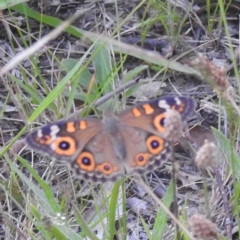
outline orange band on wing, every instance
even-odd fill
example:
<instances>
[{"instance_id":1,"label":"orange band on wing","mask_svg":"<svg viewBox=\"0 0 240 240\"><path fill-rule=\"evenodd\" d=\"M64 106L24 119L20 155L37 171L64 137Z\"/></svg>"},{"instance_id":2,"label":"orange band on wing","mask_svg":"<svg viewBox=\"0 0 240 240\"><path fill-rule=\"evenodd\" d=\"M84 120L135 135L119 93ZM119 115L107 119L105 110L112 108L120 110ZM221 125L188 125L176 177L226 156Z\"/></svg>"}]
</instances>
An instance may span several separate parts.
<instances>
[{"instance_id":1,"label":"orange band on wing","mask_svg":"<svg viewBox=\"0 0 240 240\"><path fill-rule=\"evenodd\" d=\"M170 108L175 110L178 111L180 113L184 111L185 109L185 104L181 103L180 105L174 105Z\"/></svg>"},{"instance_id":2,"label":"orange band on wing","mask_svg":"<svg viewBox=\"0 0 240 240\"><path fill-rule=\"evenodd\" d=\"M138 108L134 108L133 107L132 112L135 117L137 117L141 116L141 112Z\"/></svg>"},{"instance_id":3,"label":"orange band on wing","mask_svg":"<svg viewBox=\"0 0 240 240\"><path fill-rule=\"evenodd\" d=\"M79 122L79 128L82 130L87 128L87 124L85 120L84 122L83 120Z\"/></svg>"},{"instance_id":4,"label":"orange band on wing","mask_svg":"<svg viewBox=\"0 0 240 240\"><path fill-rule=\"evenodd\" d=\"M148 115L153 113L154 112L154 108L152 108L150 104L145 104L141 107L143 107L146 114Z\"/></svg>"},{"instance_id":5,"label":"orange band on wing","mask_svg":"<svg viewBox=\"0 0 240 240\"><path fill-rule=\"evenodd\" d=\"M51 137L50 135L44 135L46 136L39 138L41 137L37 137L36 140L37 142L44 145L48 145L52 144L53 140L54 141Z\"/></svg>"},{"instance_id":6,"label":"orange band on wing","mask_svg":"<svg viewBox=\"0 0 240 240\"><path fill-rule=\"evenodd\" d=\"M74 122L70 122L66 123L66 131L72 133L70 132L75 132L76 130Z\"/></svg>"}]
</instances>

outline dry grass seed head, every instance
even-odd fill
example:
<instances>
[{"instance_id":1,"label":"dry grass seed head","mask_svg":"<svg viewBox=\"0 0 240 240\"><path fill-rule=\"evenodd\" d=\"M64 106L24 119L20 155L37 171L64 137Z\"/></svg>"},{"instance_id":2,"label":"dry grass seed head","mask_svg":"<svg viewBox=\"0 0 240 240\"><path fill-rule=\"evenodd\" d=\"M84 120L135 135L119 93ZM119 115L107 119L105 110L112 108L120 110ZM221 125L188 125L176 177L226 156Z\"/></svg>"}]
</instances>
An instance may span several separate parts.
<instances>
[{"instance_id":1,"label":"dry grass seed head","mask_svg":"<svg viewBox=\"0 0 240 240\"><path fill-rule=\"evenodd\" d=\"M205 81L209 83L217 92L224 93L230 86L230 84L226 76L225 70L221 69L220 69L212 62L207 59L204 55L200 54L198 54L196 58L190 61L188 61L188 64L196 70L198 70L202 75Z\"/></svg>"},{"instance_id":2,"label":"dry grass seed head","mask_svg":"<svg viewBox=\"0 0 240 240\"><path fill-rule=\"evenodd\" d=\"M196 163L198 168L202 170L204 170L208 167L212 166L215 164L216 154L216 146L214 143L210 142L207 140L205 140L203 145L198 151L196 155L195 160Z\"/></svg>"},{"instance_id":3,"label":"dry grass seed head","mask_svg":"<svg viewBox=\"0 0 240 240\"><path fill-rule=\"evenodd\" d=\"M182 132L182 130L183 126L180 114L175 110L171 109L166 112L165 125L164 124L165 130L165 135L166 139L167 139L172 142L177 142L181 136Z\"/></svg>"},{"instance_id":4,"label":"dry grass seed head","mask_svg":"<svg viewBox=\"0 0 240 240\"><path fill-rule=\"evenodd\" d=\"M217 226L212 221L208 219L204 216L200 214L194 214L191 218L190 217L189 224L193 232L194 236L198 238L199 239L207 240L211 240L218 239L217 232Z\"/></svg>"}]
</instances>

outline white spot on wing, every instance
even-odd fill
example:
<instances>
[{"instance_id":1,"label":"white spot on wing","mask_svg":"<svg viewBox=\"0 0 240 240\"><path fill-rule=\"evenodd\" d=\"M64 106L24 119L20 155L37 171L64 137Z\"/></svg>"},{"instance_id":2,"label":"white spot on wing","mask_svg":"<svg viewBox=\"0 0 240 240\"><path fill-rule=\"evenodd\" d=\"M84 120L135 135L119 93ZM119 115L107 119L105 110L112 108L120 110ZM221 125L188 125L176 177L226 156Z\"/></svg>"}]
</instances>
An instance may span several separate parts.
<instances>
[{"instance_id":1,"label":"white spot on wing","mask_svg":"<svg viewBox=\"0 0 240 240\"><path fill-rule=\"evenodd\" d=\"M170 109L170 107L168 103L167 104L166 100L159 100L158 105L160 108L169 109Z\"/></svg>"},{"instance_id":2,"label":"white spot on wing","mask_svg":"<svg viewBox=\"0 0 240 240\"><path fill-rule=\"evenodd\" d=\"M43 134L42 135L42 130L40 128L37 132L37 136L38 138L42 138Z\"/></svg>"},{"instance_id":3,"label":"white spot on wing","mask_svg":"<svg viewBox=\"0 0 240 240\"><path fill-rule=\"evenodd\" d=\"M56 145L54 143L50 145L51 148L54 152L56 148Z\"/></svg>"},{"instance_id":4,"label":"white spot on wing","mask_svg":"<svg viewBox=\"0 0 240 240\"><path fill-rule=\"evenodd\" d=\"M177 105L181 105L181 100L177 97L175 97L174 100L176 101Z\"/></svg>"},{"instance_id":5,"label":"white spot on wing","mask_svg":"<svg viewBox=\"0 0 240 240\"><path fill-rule=\"evenodd\" d=\"M58 126L56 125L54 125L50 127L50 131L51 129L50 134L50 135L52 138L56 138L56 135L59 131L60 130Z\"/></svg>"}]
</instances>

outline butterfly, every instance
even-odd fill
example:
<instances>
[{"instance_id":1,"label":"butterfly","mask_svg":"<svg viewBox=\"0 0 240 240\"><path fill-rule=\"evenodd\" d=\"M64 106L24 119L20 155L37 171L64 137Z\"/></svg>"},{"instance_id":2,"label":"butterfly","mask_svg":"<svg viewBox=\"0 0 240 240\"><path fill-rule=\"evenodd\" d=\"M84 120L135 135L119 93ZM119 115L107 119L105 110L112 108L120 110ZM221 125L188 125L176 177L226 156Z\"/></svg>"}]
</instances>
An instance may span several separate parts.
<instances>
[{"instance_id":1,"label":"butterfly","mask_svg":"<svg viewBox=\"0 0 240 240\"><path fill-rule=\"evenodd\" d=\"M171 159L172 149L172 145L169 139L164 138L166 113L169 109L173 109L179 113L184 123L195 109L195 103L194 99L187 97L175 97L169 96L147 101L141 102L121 112L117 115L110 112L105 113L102 120L91 117L74 120L56 122L42 127L30 133L26 138L27 145L38 152L42 152L61 162L67 163L75 174L82 179L98 182L114 181L127 175L135 173L142 174L149 172L161 166L163 162Z\"/></svg>"}]
</instances>

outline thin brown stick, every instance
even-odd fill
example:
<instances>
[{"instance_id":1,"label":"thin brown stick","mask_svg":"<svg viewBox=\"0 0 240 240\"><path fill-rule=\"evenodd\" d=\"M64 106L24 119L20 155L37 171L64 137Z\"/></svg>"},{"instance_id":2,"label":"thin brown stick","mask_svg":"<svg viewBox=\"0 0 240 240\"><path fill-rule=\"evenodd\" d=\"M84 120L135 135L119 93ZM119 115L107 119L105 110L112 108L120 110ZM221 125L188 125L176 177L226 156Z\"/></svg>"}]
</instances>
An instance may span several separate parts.
<instances>
[{"instance_id":1,"label":"thin brown stick","mask_svg":"<svg viewBox=\"0 0 240 240\"><path fill-rule=\"evenodd\" d=\"M94 107L98 107L99 106L117 94L118 94L126 90L130 87L137 84L139 82L139 78L132 80L116 89L100 98L93 104ZM75 112L69 115L68 119L72 119L81 114L81 113L84 109L83 107Z\"/></svg>"},{"instance_id":2,"label":"thin brown stick","mask_svg":"<svg viewBox=\"0 0 240 240\"><path fill-rule=\"evenodd\" d=\"M149 188L144 182L140 176L138 175L136 175L135 178L136 178L138 182L144 189L158 204L169 216L181 229L191 240L195 240L195 239L188 230L174 215L159 199Z\"/></svg>"},{"instance_id":3,"label":"thin brown stick","mask_svg":"<svg viewBox=\"0 0 240 240\"><path fill-rule=\"evenodd\" d=\"M2 77L12 69L20 63L20 62L29 57L33 54L38 50L45 46L50 40L54 39L60 34L64 31L64 29L68 27L71 23L81 16L83 13L87 11L87 9L86 9L82 11L77 11L71 18L65 21L48 34L35 43L30 47L26 49L21 53L16 56L5 65L0 71L0 78Z\"/></svg>"},{"instance_id":4,"label":"thin brown stick","mask_svg":"<svg viewBox=\"0 0 240 240\"><path fill-rule=\"evenodd\" d=\"M173 196L174 202L173 200L174 214L175 218L178 219L178 210L177 193L176 176L176 162L173 152L172 154L172 172L173 188L174 188L173 191ZM178 223L177 225L175 221L174 224L175 222L175 227L176 239L180 239L180 235Z\"/></svg>"},{"instance_id":5,"label":"thin brown stick","mask_svg":"<svg viewBox=\"0 0 240 240\"><path fill-rule=\"evenodd\" d=\"M232 239L232 218L230 212L231 212L228 199L227 200L227 195L224 189L223 182L218 168L213 168L218 184L219 188L219 192L222 198L223 202L223 206L225 211L226 217L225 226L226 224L226 231L227 239Z\"/></svg>"}]
</instances>

